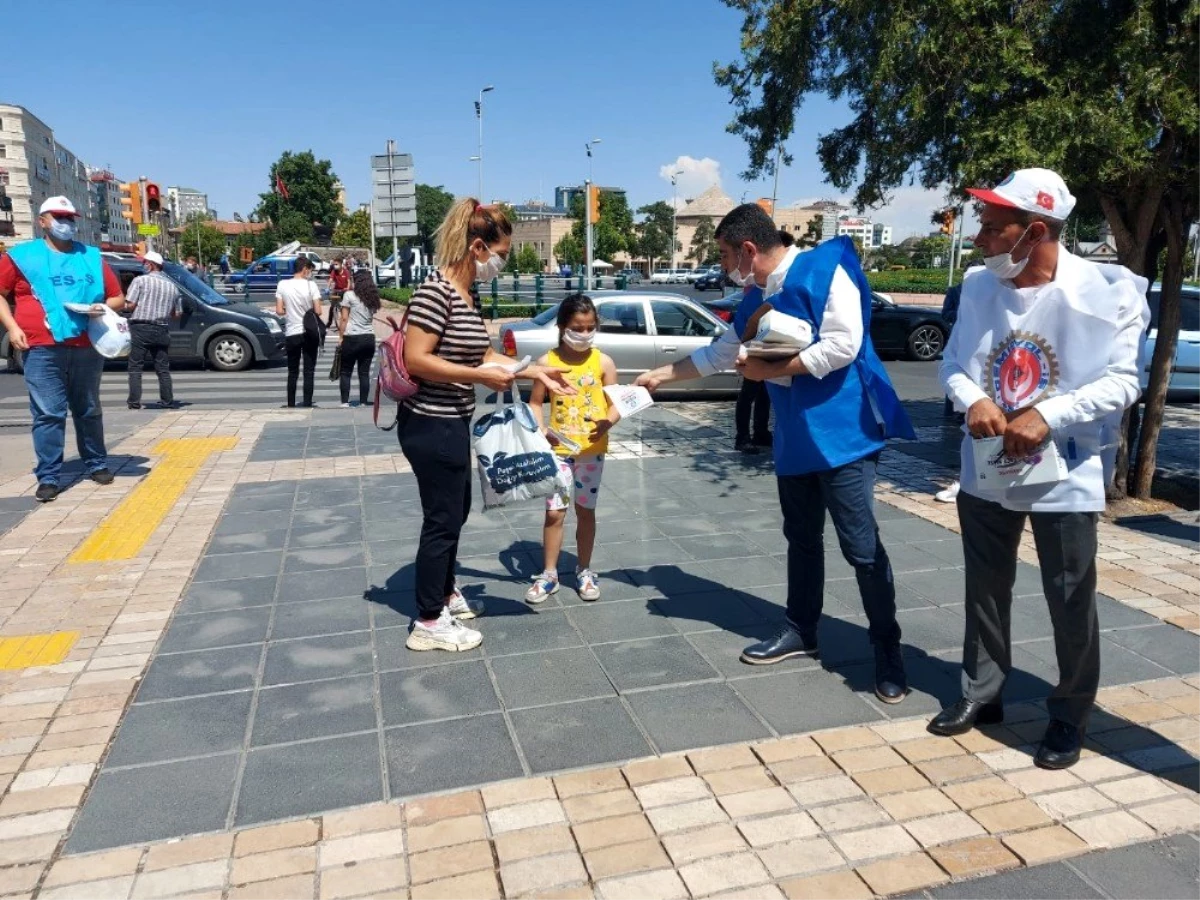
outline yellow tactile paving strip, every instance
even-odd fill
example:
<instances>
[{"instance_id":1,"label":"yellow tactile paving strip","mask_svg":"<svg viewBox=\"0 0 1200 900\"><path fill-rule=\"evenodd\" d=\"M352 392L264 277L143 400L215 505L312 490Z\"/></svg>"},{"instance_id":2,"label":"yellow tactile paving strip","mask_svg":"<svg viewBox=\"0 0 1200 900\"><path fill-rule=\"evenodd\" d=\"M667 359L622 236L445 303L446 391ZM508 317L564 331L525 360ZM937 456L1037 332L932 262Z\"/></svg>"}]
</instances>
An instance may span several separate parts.
<instances>
[{"instance_id":1,"label":"yellow tactile paving strip","mask_svg":"<svg viewBox=\"0 0 1200 900\"><path fill-rule=\"evenodd\" d=\"M14 670L40 666L55 665L63 661L80 636L78 631L61 631L49 633L24 635L0 638L0 670Z\"/></svg>"},{"instance_id":2,"label":"yellow tactile paving strip","mask_svg":"<svg viewBox=\"0 0 1200 900\"><path fill-rule=\"evenodd\" d=\"M218 437L169 439L161 441L153 451L163 456L146 479L125 498L68 559L68 563L86 563L131 559L137 556L146 542L159 526L210 455L233 448L239 440L235 435Z\"/></svg>"}]
</instances>

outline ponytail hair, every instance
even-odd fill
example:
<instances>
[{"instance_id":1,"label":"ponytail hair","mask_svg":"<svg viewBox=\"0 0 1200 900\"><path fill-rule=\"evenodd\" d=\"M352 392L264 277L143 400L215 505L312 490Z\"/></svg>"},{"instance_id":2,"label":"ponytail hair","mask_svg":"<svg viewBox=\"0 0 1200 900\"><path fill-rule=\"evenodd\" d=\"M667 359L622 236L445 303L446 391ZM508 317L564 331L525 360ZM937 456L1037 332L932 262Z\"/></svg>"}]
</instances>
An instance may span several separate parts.
<instances>
[{"instance_id":1,"label":"ponytail hair","mask_svg":"<svg viewBox=\"0 0 1200 900\"><path fill-rule=\"evenodd\" d=\"M459 265L467 257L470 244L477 238L489 245L496 243L504 236L512 236L512 225L499 208L484 206L475 198L468 198L455 202L436 233L436 254L439 266L449 268Z\"/></svg>"}]
</instances>

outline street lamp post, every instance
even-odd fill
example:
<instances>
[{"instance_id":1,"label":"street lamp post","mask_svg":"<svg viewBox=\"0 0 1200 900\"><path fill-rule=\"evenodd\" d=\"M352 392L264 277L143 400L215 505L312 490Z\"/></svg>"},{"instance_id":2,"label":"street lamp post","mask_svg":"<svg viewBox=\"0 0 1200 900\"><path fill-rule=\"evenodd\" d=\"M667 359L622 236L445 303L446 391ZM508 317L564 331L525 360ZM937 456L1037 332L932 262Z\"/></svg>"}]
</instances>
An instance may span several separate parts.
<instances>
[{"instance_id":1,"label":"street lamp post","mask_svg":"<svg viewBox=\"0 0 1200 900\"><path fill-rule=\"evenodd\" d=\"M681 169L672 173L670 178L673 191L672 214L671 265L672 270L676 269L677 225L677 176L684 173Z\"/></svg>"},{"instance_id":2,"label":"street lamp post","mask_svg":"<svg viewBox=\"0 0 1200 900\"><path fill-rule=\"evenodd\" d=\"M592 182L592 170L593 146L601 142L599 137L585 143L585 149L587 154L589 170L589 175L585 185L584 199L585 215L585 270L588 288L591 289L593 273L593 226L590 215L590 201Z\"/></svg>"},{"instance_id":3,"label":"street lamp post","mask_svg":"<svg viewBox=\"0 0 1200 900\"><path fill-rule=\"evenodd\" d=\"M478 162L478 184L479 202L484 204L483 187L483 126L482 122L483 94L494 90L494 86L490 85L480 89L475 107L478 123L478 151L476 156L471 158Z\"/></svg>"}]
</instances>

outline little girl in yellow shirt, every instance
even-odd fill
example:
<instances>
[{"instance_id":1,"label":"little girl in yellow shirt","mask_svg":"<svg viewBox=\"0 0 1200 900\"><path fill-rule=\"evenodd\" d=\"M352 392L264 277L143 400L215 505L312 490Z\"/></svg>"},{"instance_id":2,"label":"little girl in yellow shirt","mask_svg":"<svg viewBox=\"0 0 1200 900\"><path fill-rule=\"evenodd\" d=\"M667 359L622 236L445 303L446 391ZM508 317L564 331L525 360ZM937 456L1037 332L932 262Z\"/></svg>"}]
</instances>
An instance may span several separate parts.
<instances>
[{"instance_id":1,"label":"little girl in yellow shirt","mask_svg":"<svg viewBox=\"0 0 1200 900\"><path fill-rule=\"evenodd\" d=\"M592 299L578 292L563 299L556 316L560 338L558 346L537 362L564 371L568 383L577 390L573 396L552 396L549 427L543 420L543 407L548 391L535 380L529 402L534 415L558 454L560 468L571 476L577 520L577 551L576 588L581 599L592 602L601 596L597 577L590 564L596 537L596 507L608 442L607 433L621 416L616 407L610 404L603 387L617 383L617 372L613 359L593 347L599 318ZM557 566L563 540L565 518L572 499L569 490L548 498L543 532L544 546L544 569L526 594L527 603L540 603L560 588ZM561 435L577 446L569 447L554 436Z\"/></svg>"}]
</instances>

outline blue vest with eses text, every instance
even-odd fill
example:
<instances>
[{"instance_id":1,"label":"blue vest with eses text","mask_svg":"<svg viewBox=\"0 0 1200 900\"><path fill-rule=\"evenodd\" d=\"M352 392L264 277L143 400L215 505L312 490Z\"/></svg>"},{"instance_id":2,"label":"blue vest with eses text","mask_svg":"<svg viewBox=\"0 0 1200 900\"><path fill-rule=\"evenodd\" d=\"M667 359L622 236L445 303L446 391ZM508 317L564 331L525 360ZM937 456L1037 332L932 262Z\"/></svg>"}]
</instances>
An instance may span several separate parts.
<instances>
[{"instance_id":1,"label":"blue vest with eses text","mask_svg":"<svg viewBox=\"0 0 1200 900\"><path fill-rule=\"evenodd\" d=\"M834 274L839 264L859 289L864 337L856 360L821 379L808 375L794 376L789 386L766 384L777 420L773 443L776 472L778 476L798 475L829 470L879 453L889 437L916 439L912 425L873 346L870 335L871 292L850 238L840 236L796 257L778 293L766 299L774 309L809 322L818 336ZM733 326L741 330L762 301L761 290L749 291L739 309Z\"/></svg>"},{"instance_id":2,"label":"blue vest with eses text","mask_svg":"<svg viewBox=\"0 0 1200 900\"><path fill-rule=\"evenodd\" d=\"M43 308L47 325L56 343L62 343L87 333L88 317L65 308L64 303L88 305L104 301L103 270L101 257L97 248L75 242L70 252L61 252L52 248L45 240L38 239L17 244L8 251L10 257L30 285L33 294Z\"/></svg>"}]
</instances>

